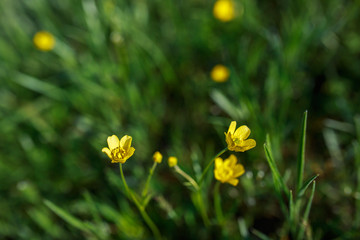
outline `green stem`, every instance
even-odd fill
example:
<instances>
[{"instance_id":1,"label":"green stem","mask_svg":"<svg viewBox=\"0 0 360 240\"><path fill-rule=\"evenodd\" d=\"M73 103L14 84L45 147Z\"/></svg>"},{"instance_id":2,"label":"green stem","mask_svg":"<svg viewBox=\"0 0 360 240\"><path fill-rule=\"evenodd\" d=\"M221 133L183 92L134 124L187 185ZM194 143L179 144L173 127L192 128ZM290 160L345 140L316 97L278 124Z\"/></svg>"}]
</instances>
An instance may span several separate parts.
<instances>
[{"instance_id":1,"label":"green stem","mask_svg":"<svg viewBox=\"0 0 360 240\"><path fill-rule=\"evenodd\" d=\"M143 218L151 230L153 234L156 239L161 240L162 238L162 237L160 233L160 232L157 227L153 222L146 212L142 207L141 209L139 209L140 212Z\"/></svg>"},{"instance_id":2,"label":"green stem","mask_svg":"<svg viewBox=\"0 0 360 240\"><path fill-rule=\"evenodd\" d=\"M190 176L186 173L177 165L175 165L174 168L175 172L176 172L190 182L196 191L195 194L195 201L196 201L195 205L197 205L204 223L206 227L210 225L210 221L208 217L204 202L200 191L200 188L196 181Z\"/></svg>"},{"instance_id":3,"label":"green stem","mask_svg":"<svg viewBox=\"0 0 360 240\"><path fill-rule=\"evenodd\" d=\"M206 227L208 227L210 224L210 220L209 220L205 206L205 204L203 200L202 194L201 193L199 189L195 194L196 194L197 204L199 208L201 216Z\"/></svg>"},{"instance_id":4,"label":"green stem","mask_svg":"<svg viewBox=\"0 0 360 240\"><path fill-rule=\"evenodd\" d=\"M144 188L142 192L142 198L145 198L146 196L148 191L148 187L153 174L157 165L157 162L154 162L152 168L151 168L146 182Z\"/></svg>"},{"instance_id":5,"label":"green stem","mask_svg":"<svg viewBox=\"0 0 360 240\"><path fill-rule=\"evenodd\" d=\"M214 207L217 220L220 226L221 225L223 224L223 214L221 204L220 186L221 183L218 180L215 185L214 192Z\"/></svg>"},{"instance_id":6,"label":"green stem","mask_svg":"<svg viewBox=\"0 0 360 240\"><path fill-rule=\"evenodd\" d=\"M132 197L132 193L128 186L124 176L122 168L122 164L120 162L119 167L121 176L123 183L125 187L125 189L127 193L128 197Z\"/></svg>"},{"instance_id":7,"label":"green stem","mask_svg":"<svg viewBox=\"0 0 360 240\"><path fill-rule=\"evenodd\" d=\"M138 209L141 215L148 226L151 230L153 234L156 239L161 240L162 238L160 232L157 227L153 222L146 212L144 208L139 202L133 193L128 186L124 176L122 168L122 164L120 163L119 165L121 177L126 190L128 195L129 195Z\"/></svg>"},{"instance_id":8,"label":"green stem","mask_svg":"<svg viewBox=\"0 0 360 240\"><path fill-rule=\"evenodd\" d=\"M205 176L209 169L211 165L212 165L216 158L220 157L220 156L228 150L227 146L226 148L221 151L214 157L212 159L208 164L204 170L199 181L199 185L201 185L205 177Z\"/></svg>"},{"instance_id":9,"label":"green stem","mask_svg":"<svg viewBox=\"0 0 360 240\"><path fill-rule=\"evenodd\" d=\"M174 167L175 171L183 177L190 182L195 189L196 190L198 191L199 190L199 186L193 178L191 177L186 173L177 165L175 166Z\"/></svg>"}]
</instances>

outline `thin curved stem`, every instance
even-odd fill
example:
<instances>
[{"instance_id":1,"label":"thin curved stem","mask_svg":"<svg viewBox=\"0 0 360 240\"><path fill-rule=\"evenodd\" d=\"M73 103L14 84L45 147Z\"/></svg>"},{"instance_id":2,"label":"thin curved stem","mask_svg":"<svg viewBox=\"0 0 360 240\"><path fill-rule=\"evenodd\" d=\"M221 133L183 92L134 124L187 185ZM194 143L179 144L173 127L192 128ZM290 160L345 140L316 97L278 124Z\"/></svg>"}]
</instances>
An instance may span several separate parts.
<instances>
[{"instance_id":1,"label":"thin curved stem","mask_svg":"<svg viewBox=\"0 0 360 240\"><path fill-rule=\"evenodd\" d=\"M224 224L223 223L223 214L221 204L220 186L221 183L218 180L215 185L214 192L214 207L217 220L220 225Z\"/></svg>"},{"instance_id":2,"label":"thin curved stem","mask_svg":"<svg viewBox=\"0 0 360 240\"><path fill-rule=\"evenodd\" d=\"M191 177L186 173L177 165L175 166L174 167L175 171L191 183L191 184L195 189L196 190L198 191L199 190L199 186L193 178Z\"/></svg>"},{"instance_id":3,"label":"thin curved stem","mask_svg":"<svg viewBox=\"0 0 360 240\"><path fill-rule=\"evenodd\" d=\"M157 165L157 162L154 162L152 168L151 168L146 182L144 188L142 192L142 198L145 198L146 196L148 191L148 187L153 174Z\"/></svg>"},{"instance_id":4,"label":"thin curved stem","mask_svg":"<svg viewBox=\"0 0 360 240\"><path fill-rule=\"evenodd\" d=\"M206 206L201 193L199 189L198 191L196 191L195 195L200 212L201 216L206 227L208 227L210 224L210 222L206 209L205 205Z\"/></svg>"},{"instance_id":5,"label":"thin curved stem","mask_svg":"<svg viewBox=\"0 0 360 240\"><path fill-rule=\"evenodd\" d=\"M122 168L122 164L120 163L119 165L121 177L127 193L134 203L140 212L141 215L148 226L151 230L153 234L156 239L161 240L162 238L160 232L157 227L153 222L146 212L143 206L144 205L141 205L133 193L128 186L124 176Z\"/></svg>"},{"instance_id":6,"label":"thin curved stem","mask_svg":"<svg viewBox=\"0 0 360 240\"><path fill-rule=\"evenodd\" d=\"M212 159L208 164L204 170L198 183L200 184L198 185L201 185L204 179L206 174L211 166L215 160L215 159L219 157L229 149L227 147L221 151L214 157Z\"/></svg>"}]
</instances>

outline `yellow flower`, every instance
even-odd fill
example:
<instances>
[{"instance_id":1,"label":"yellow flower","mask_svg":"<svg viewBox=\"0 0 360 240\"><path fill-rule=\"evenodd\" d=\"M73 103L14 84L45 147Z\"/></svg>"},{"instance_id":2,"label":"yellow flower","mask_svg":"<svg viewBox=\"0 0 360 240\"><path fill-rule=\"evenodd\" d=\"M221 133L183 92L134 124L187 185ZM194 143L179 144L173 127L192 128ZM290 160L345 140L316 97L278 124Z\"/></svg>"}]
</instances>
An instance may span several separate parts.
<instances>
[{"instance_id":1,"label":"yellow flower","mask_svg":"<svg viewBox=\"0 0 360 240\"><path fill-rule=\"evenodd\" d=\"M212 69L211 73L211 77L213 81L218 82L224 82L228 80L230 73L227 67L223 66L225 65L218 64Z\"/></svg>"},{"instance_id":2,"label":"yellow flower","mask_svg":"<svg viewBox=\"0 0 360 240\"><path fill-rule=\"evenodd\" d=\"M225 133L227 143L229 151L244 152L256 146L256 141L253 139L247 139L250 134L250 129L245 125L240 126L237 130L236 127L236 121L232 121L230 125L227 133Z\"/></svg>"},{"instance_id":3,"label":"yellow flower","mask_svg":"<svg viewBox=\"0 0 360 240\"><path fill-rule=\"evenodd\" d=\"M242 175L245 171L243 165L241 164L237 164L237 158L232 153L224 162L222 158L216 158L215 160L215 164L214 175L217 180L223 183L227 182L228 183L234 186L238 184L239 180L237 178Z\"/></svg>"},{"instance_id":4,"label":"yellow flower","mask_svg":"<svg viewBox=\"0 0 360 240\"><path fill-rule=\"evenodd\" d=\"M120 141L119 139L116 135L112 135L107 138L107 140L109 148L105 147L102 150L102 152L106 153L108 157L113 161L110 162L115 163L125 163L127 159L131 157L134 153L135 149L134 147L131 147L132 137L127 135L123 136Z\"/></svg>"},{"instance_id":5,"label":"yellow flower","mask_svg":"<svg viewBox=\"0 0 360 240\"><path fill-rule=\"evenodd\" d=\"M51 33L44 31L40 31L35 34L33 40L34 45L40 50L43 51L49 51L53 49L55 45L55 39Z\"/></svg>"},{"instance_id":6,"label":"yellow flower","mask_svg":"<svg viewBox=\"0 0 360 240\"><path fill-rule=\"evenodd\" d=\"M213 16L221 21L226 22L230 21L235 17L234 2L231 0L219 0L215 2L213 9Z\"/></svg>"},{"instance_id":7,"label":"yellow flower","mask_svg":"<svg viewBox=\"0 0 360 240\"><path fill-rule=\"evenodd\" d=\"M153 155L153 159L155 163L156 162L160 164L162 161L163 156L162 155L158 150L157 153L156 151Z\"/></svg>"},{"instance_id":8,"label":"yellow flower","mask_svg":"<svg viewBox=\"0 0 360 240\"><path fill-rule=\"evenodd\" d=\"M173 167L177 165L177 161L178 161L176 157L170 156L168 159L168 163L169 167Z\"/></svg>"}]
</instances>

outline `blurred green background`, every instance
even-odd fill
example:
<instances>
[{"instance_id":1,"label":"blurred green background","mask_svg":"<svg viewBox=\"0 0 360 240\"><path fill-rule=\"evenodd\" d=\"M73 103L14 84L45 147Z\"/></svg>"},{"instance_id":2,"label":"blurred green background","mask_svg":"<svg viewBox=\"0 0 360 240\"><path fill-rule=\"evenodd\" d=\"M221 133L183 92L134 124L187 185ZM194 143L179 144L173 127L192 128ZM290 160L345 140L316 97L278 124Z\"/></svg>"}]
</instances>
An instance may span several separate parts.
<instances>
[{"instance_id":1,"label":"blurred green background","mask_svg":"<svg viewBox=\"0 0 360 240\"><path fill-rule=\"evenodd\" d=\"M164 236L170 239L257 239L252 233L253 228L273 238L292 239L281 233L281 226L285 220L281 213L262 146L267 132L271 137L274 156L289 185L293 189L302 113L308 109L305 178L320 173L310 216L311 231L306 237L316 239L359 239L360 215L360 111L360 62L359 1L333 0L260 1L252 0L235 1L237 15L231 22L221 22L212 15L215 1L195 0L182 1L160 0L61 0L1 0L0 8L0 239L151 239L151 234L133 205L125 197L117 168L101 151L110 135L131 135L136 152L123 167L130 187L140 190L152 161L151 156L158 149L166 158L171 155L178 156L180 167L198 178L202 169L213 155L225 147L224 133L232 120L248 125L258 146L250 151L237 155L247 171L236 188L229 185L222 185L222 199L225 212L229 213L228 236L215 227L207 230L191 201L188 191L174 175L165 162L158 166L150 188L155 196L149 205L148 212ZM54 214L44 203L45 198L83 221L94 225L99 234L78 230ZM56 39L55 49L47 52L38 51L33 44L33 34L42 30L50 32ZM230 78L224 84L211 81L210 71L217 64L223 64L230 69ZM240 233L238 222L246 225L250 235Z\"/></svg>"}]
</instances>

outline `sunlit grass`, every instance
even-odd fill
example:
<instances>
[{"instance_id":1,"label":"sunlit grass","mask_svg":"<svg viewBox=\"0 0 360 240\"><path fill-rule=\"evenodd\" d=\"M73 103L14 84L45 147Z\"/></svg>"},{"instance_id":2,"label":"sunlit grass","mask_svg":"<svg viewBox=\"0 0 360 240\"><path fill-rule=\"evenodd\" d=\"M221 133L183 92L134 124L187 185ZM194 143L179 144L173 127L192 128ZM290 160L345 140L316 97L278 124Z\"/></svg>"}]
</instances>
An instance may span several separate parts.
<instances>
[{"instance_id":1,"label":"sunlit grass","mask_svg":"<svg viewBox=\"0 0 360 240\"><path fill-rule=\"evenodd\" d=\"M358 32L359 3L343 1L240 1L116 1L112 0L50 1L40 0L32 1L0 0L0 133L2 137L0 143L0 238L8 239L147 239L160 236L165 239L281 239L359 239L360 213L360 129L358 104L360 100L359 71L360 36ZM219 178L224 184L214 178L213 163L218 156L226 160L232 153L244 167L245 173L238 177L237 185L226 184L231 168L224 168ZM235 131L225 138L231 120L249 127L257 146L245 152L227 153L228 142L234 143L233 149L243 149L253 145L235 145L248 138L235 137ZM134 152L101 152L108 136L114 134L132 136ZM153 161L154 151L160 151L165 161ZM122 176L119 172L118 163L112 164L109 158L123 165ZM130 150L123 144L121 150Z\"/></svg>"}]
</instances>

